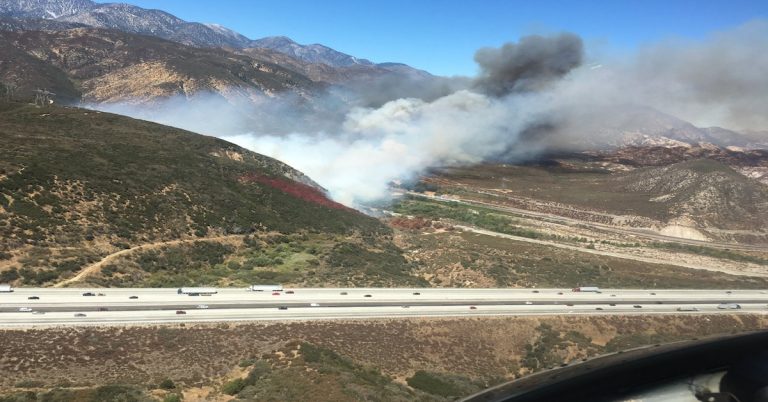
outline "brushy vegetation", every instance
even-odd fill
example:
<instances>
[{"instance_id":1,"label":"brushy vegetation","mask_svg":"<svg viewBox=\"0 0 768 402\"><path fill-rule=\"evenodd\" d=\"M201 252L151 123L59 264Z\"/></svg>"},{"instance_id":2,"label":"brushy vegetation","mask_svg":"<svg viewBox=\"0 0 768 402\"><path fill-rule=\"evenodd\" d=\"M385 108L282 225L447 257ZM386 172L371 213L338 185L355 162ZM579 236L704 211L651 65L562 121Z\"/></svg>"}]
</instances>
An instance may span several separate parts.
<instances>
[{"instance_id":1,"label":"brushy vegetation","mask_svg":"<svg viewBox=\"0 0 768 402\"><path fill-rule=\"evenodd\" d=\"M88 279L90 283L105 286L125 286L172 287L194 285L239 286L267 282L298 286L329 286L334 284L349 286L415 286L427 284L424 280L414 275L415 265L405 260L400 249L387 242L372 239L343 237L331 234L294 233L286 235L279 234L243 237L242 243L228 244L201 241L164 247L152 250L142 250L116 259L102 269L100 273Z\"/></svg>"},{"instance_id":2,"label":"brushy vegetation","mask_svg":"<svg viewBox=\"0 0 768 402\"><path fill-rule=\"evenodd\" d=\"M465 377L452 374L429 372L418 369L413 376L406 379L408 385L413 388L426 392L430 394L445 397L450 399L467 396L487 388L486 384L473 381Z\"/></svg>"},{"instance_id":3,"label":"brushy vegetation","mask_svg":"<svg viewBox=\"0 0 768 402\"><path fill-rule=\"evenodd\" d=\"M702 255L715 258L726 259L741 262L745 262L763 265L768 265L768 259L724 249L717 249L709 247L667 242L654 242L649 244L650 246L656 248L683 252L691 254Z\"/></svg>"},{"instance_id":4,"label":"brushy vegetation","mask_svg":"<svg viewBox=\"0 0 768 402\"><path fill-rule=\"evenodd\" d=\"M401 214L438 219L448 219L496 232L530 238L544 238L548 236L540 232L515 225L516 221L508 216L486 208L471 206L454 202L441 202L410 198L395 204L394 211Z\"/></svg>"},{"instance_id":5,"label":"brushy vegetation","mask_svg":"<svg viewBox=\"0 0 768 402\"><path fill-rule=\"evenodd\" d=\"M96 388L82 389L55 388L49 391L39 392L30 391L13 393L4 396L0 396L0 402L157 402L157 399L149 396L147 392L141 389L135 387L123 385L105 385Z\"/></svg>"},{"instance_id":6,"label":"brushy vegetation","mask_svg":"<svg viewBox=\"0 0 768 402\"><path fill-rule=\"evenodd\" d=\"M6 267L17 271L4 278L32 285L44 285L66 277L104 256L104 251L94 252L96 245L110 245L116 250L153 242L218 235L273 232L292 233L303 231L349 236L354 234L387 241L392 232L377 220L325 200L320 192L314 191L312 197L305 196L312 188L304 184L293 182L285 177L303 177L300 173L274 159L253 153L219 139L125 117L76 108L48 107L43 109L15 103L3 103L0 108L0 188L0 261L6 260L18 249L69 249L72 255L52 254L43 259L23 255L19 265ZM259 181L242 180L253 175L263 179ZM295 188L302 188L298 197Z\"/></svg>"},{"instance_id":7,"label":"brushy vegetation","mask_svg":"<svg viewBox=\"0 0 768 402\"><path fill-rule=\"evenodd\" d=\"M430 280L433 284L441 286L466 286L465 280L477 280L479 276L489 281L485 286L512 287L547 287L570 288L577 286L598 286L606 288L657 288L760 289L768 287L768 279L687 268L672 265L652 264L626 259L585 253L578 251L504 239L496 237L472 233L439 233L426 236L422 235L402 234L409 245L404 251L420 261L419 273L439 273L447 267L454 267L449 278L439 276ZM459 268L467 274L459 276Z\"/></svg>"}]
</instances>

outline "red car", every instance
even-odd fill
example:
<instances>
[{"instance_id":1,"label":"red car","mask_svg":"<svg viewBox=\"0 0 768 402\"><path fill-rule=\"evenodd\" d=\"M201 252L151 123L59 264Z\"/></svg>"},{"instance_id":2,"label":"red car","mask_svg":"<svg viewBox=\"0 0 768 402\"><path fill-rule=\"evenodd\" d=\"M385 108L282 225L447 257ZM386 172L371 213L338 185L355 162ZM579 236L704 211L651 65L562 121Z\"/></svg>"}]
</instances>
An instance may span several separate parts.
<instances>
[{"instance_id":1,"label":"red car","mask_svg":"<svg viewBox=\"0 0 768 402\"><path fill-rule=\"evenodd\" d=\"M273 296L278 295L279 297L280 293L278 292L273 292L272 294Z\"/></svg>"}]
</instances>

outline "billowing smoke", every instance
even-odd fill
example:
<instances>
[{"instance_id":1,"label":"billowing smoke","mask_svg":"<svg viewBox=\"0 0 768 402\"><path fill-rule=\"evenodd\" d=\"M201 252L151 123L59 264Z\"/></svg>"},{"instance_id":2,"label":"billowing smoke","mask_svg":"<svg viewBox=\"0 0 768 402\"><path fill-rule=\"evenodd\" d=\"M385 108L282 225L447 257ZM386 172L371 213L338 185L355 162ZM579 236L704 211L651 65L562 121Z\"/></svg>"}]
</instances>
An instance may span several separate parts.
<instances>
[{"instance_id":1,"label":"billowing smoke","mask_svg":"<svg viewBox=\"0 0 768 402\"><path fill-rule=\"evenodd\" d=\"M550 150L564 150L611 144L622 130L646 129L655 125L663 132L675 119L660 112L671 113L697 124L761 130L768 128L768 52L768 22L756 21L731 32L718 34L704 42L669 42L646 47L631 59L600 58L601 64L580 65L585 57L581 39L569 33L549 37L529 36L497 49L482 49L474 56L480 67L479 77L425 79L411 78L396 83L390 77L364 85L333 88L323 97L309 102L295 99L266 99L262 102L235 102L213 95L165 102L151 109L118 105L96 107L222 137L252 150L278 158L308 175L328 189L334 198L349 205L386 197L389 181L413 177L431 166L475 163L490 159L517 160Z\"/></svg>"},{"instance_id":2,"label":"billowing smoke","mask_svg":"<svg viewBox=\"0 0 768 402\"><path fill-rule=\"evenodd\" d=\"M565 33L554 37L532 36L523 37L518 43L508 43L499 48L484 48L477 51L475 55L475 60L481 68L481 73L476 82L476 86L484 92L494 96L502 96L517 92L539 91L561 78L582 63L583 55L583 46L580 38L572 34Z\"/></svg>"}]
</instances>

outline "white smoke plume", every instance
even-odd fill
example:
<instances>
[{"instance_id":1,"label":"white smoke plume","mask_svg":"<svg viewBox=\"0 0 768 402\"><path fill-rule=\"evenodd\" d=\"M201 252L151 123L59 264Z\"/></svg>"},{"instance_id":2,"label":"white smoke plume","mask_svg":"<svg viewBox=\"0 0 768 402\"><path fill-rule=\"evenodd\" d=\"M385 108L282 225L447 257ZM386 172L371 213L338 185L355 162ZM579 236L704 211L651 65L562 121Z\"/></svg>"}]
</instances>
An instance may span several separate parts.
<instances>
[{"instance_id":1,"label":"white smoke plume","mask_svg":"<svg viewBox=\"0 0 768 402\"><path fill-rule=\"evenodd\" d=\"M308 104L288 99L264 101L258 105L236 106L216 95L170 100L149 109L122 105L96 105L97 108L147 119L223 138L260 153L272 156L297 168L328 189L333 198L348 205L387 197L387 184L394 179L408 179L433 166L475 163L490 159L516 160L548 150L572 149L589 144L611 143L605 128L626 124L626 111L641 106L679 115L697 124L764 130L768 125L768 43L768 22L757 21L700 42L668 42L646 47L631 59L601 59L602 67L582 66L582 40L568 33L551 37L531 36L501 48L479 50L476 57L482 71L477 78L439 78L432 82L392 82L330 91L327 96Z\"/></svg>"}]
</instances>

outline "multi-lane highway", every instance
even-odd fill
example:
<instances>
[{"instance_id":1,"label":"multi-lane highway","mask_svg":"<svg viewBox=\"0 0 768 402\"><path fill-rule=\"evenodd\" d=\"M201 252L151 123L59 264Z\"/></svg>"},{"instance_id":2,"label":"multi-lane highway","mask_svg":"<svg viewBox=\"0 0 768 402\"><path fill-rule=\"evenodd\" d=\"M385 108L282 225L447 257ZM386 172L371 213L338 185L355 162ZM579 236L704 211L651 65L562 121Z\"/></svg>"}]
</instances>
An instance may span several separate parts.
<instances>
[{"instance_id":1,"label":"multi-lane highway","mask_svg":"<svg viewBox=\"0 0 768 402\"><path fill-rule=\"evenodd\" d=\"M739 312L768 313L768 290L664 290L604 289L600 292L574 292L570 289L410 289L354 288L347 289L287 288L281 292L256 292L241 288L220 288L216 294L208 296L192 296L178 293L176 288L113 288L107 289L73 288L61 289L39 288L18 288L10 293L0 293L0 326L111 324L210 321L280 320L406 317L576 314L673 314L730 313ZM739 305L739 309L723 308L722 304ZM83 296L91 292L95 296Z\"/></svg>"}]
</instances>

